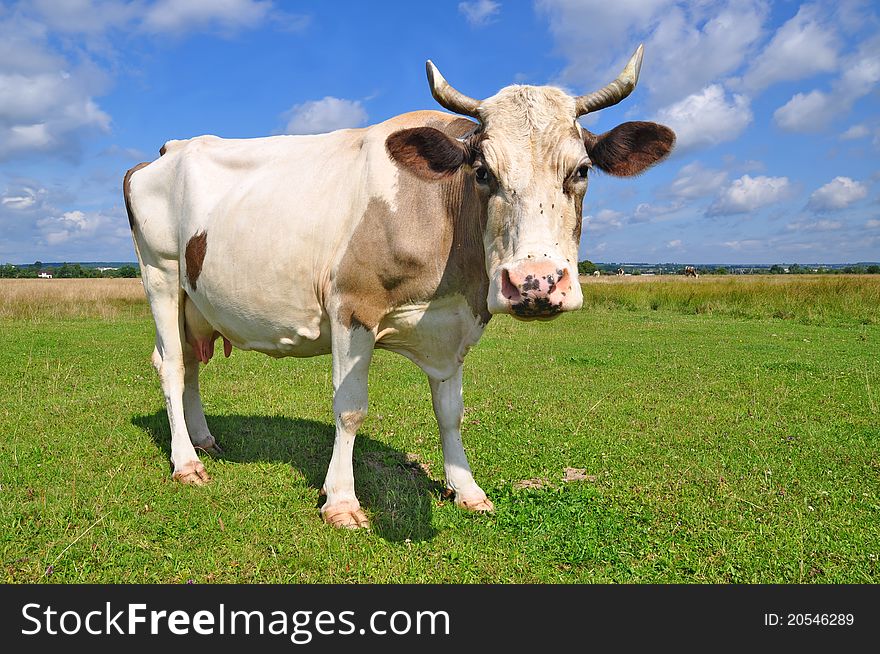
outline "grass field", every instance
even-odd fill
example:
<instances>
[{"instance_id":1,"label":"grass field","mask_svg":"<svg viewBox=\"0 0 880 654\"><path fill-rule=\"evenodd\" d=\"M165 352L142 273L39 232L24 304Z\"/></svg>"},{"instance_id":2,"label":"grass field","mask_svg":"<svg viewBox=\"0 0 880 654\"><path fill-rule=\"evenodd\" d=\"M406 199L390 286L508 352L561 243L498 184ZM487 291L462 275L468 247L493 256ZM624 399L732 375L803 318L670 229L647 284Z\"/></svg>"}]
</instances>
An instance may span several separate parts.
<instances>
[{"instance_id":1,"label":"grass field","mask_svg":"<svg viewBox=\"0 0 880 654\"><path fill-rule=\"evenodd\" d=\"M584 309L545 325L495 318L465 364L465 444L477 479L497 506L494 516L467 514L442 497L442 459L426 379L411 363L391 353L377 352L371 372L371 412L359 435L354 455L358 494L374 525L370 531L336 531L319 521L319 489L329 460L333 428L329 358L284 361L236 350L228 361L217 357L203 370L202 389L209 424L226 451L223 459L204 458L214 483L201 489L172 483L168 464L169 432L159 382L149 363L154 331L138 280L4 280L0 285L0 553L3 582L645 582L878 583L880 575L880 278L854 277L723 278L586 281Z\"/></svg>"}]
</instances>

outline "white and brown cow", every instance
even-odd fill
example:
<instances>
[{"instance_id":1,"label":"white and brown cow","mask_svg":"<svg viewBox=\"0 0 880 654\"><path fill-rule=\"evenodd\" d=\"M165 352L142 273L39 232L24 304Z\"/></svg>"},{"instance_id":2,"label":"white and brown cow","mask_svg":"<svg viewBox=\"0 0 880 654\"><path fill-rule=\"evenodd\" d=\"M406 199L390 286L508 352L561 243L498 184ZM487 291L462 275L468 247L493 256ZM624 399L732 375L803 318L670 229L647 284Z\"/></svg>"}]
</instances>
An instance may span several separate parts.
<instances>
[{"instance_id":1,"label":"white and brown cow","mask_svg":"<svg viewBox=\"0 0 880 654\"><path fill-rule=\"evenodd\" d=\"M578 117L619 102L635 88L643 54L640 47L618 79L597 92L575 98L553 87L511 86L480 102L451 88L431 62L426 65L432 94L443 107L476 120L434 111L416 111L364 129L349 129L321 135L234 139L206 136L166 143L158 160L132 168L124 177L124 194L144 284L157 329L153 362L159 373L170 423L173 478L198 485L210 480L195 450L220 451L207 426L199 394L199 363L211 359L215 339L221 336L227 356L233 346L278 357L332 354L336 439L324 486L323 519L336 526L357 527L369 524L355 493L352 463L354 437L366 415L368 367L375 347L392 350L412 359L428 376L443 449L446 482L459 506L478 511L492 510L492 504L475 481L462 446L462 362L493 314L507 313L523 319L550 319L583 304L576 268L583 199L592 167L621 177L639 173L669 154L675 138L671 129L653 123L627 122L599 136L579 126Z\"/></svg>"}]
</instances>

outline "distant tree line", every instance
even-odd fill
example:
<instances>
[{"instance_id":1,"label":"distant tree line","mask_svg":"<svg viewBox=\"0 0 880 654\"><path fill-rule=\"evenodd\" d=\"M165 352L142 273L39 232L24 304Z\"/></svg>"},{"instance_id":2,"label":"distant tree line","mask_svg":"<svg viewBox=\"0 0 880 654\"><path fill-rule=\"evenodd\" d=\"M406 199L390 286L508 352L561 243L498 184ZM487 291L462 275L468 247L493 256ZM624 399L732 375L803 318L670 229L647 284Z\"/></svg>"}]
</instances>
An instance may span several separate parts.
<instances>
[{"instance_id":1,"label":"distant tree line","mask_svg":"<svg viewBox=\"0 0 880 654\"><path fill-rule=\"evenodd\" d=\"M117 268L101 270L96 267L84 266L78 263L64 263L60 265L46 265L38 261L32 264L20 266L8 263L0 265L0 278L36 278L42 273L49 273L54 278L135 278L141 276L138 267L133 265L123 265Z\"/></svg>"},{"instance_id":2,"label":"distant tree line","mask_svg":"<svg viewBox=\"0 0 880 654\"><path fill-rule=\"evenodd\" d=\"M733 267L713 266L693 266L699 275L758 274L880 274L880 265L876 264L860 265L850 265L838 267L810 267L795 263L796 264L776 264L769 266L737 266ZM613 275L622 269L627 274L635 275L650 274L673 274L684 275L686 266L675 264L659 264L655 265L639 264L630 265L616 264L595 264L589 260L583 260L578 263L578 272L582 275L591 275L597 270L604 275Z\"/></svg>"},{"instance_id":3,"label":"distant tree line","mask_svg":"<svg viewBox=\"0 0 880 654\"><path fill-rule=\"evenodd\" d=\"M867 265L851 265L838 268L827 268L823 267L813 268L806 267L799 264L792 264L788 266L775 264L768 269L769 274L880 274L880 265L875 264Z\"/></svg>"}]
</instances>

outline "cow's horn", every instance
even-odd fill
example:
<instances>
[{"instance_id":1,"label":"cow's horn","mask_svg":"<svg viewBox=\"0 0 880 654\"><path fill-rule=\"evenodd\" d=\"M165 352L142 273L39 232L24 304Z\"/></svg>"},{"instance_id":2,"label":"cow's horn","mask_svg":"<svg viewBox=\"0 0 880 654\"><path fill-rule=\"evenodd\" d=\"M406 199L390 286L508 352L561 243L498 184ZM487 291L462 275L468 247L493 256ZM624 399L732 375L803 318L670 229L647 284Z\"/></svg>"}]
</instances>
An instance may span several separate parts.
<instances>
[{"instance_id":1,"label":"cow's horn","mask_svg":"<svg viewBox=\"0 0 880 654\"><path fill-rule=\"evenodd\" d=\"M616 80L597 91L576 98L576 116L581 116L590 112L594 112L618 103L629 95L634 89L637 83L642 62L644 47L640 45Z\"/></svg>"},{"instance_id":2,"label":"cow's horn","mask_svg":"<svg viewBox=\"0 0 880 654\"><path fill-rule=\"evenodd\" d=\"M432 94L439 104L450 111L479 119L478 110L480 102L459 92L448 83L433 63L429 59L426 63L427 75Z\"/></svg>"}]
</instances>

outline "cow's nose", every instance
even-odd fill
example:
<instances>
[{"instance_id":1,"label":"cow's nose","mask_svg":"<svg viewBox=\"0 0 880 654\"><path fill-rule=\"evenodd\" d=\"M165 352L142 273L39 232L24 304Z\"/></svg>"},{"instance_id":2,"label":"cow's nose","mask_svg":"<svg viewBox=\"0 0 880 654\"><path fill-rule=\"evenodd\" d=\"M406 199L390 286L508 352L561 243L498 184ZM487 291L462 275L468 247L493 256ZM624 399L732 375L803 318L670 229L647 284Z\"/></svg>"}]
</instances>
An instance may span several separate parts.
<instances>
[{"instance_id":1,"label":"cow's nose","mask_svg":"<svg viewBox=\"0 0 880 654\"><path fill-rule=\"evenodd\" d=\"M553 315L562 311L563 302L571 288L571 277L567 269L549 260L520 262L511 266L503 268L501 279L503 296L509 302L512 313L524 317L540 317Z\"/></svg>"}]
</instances>

